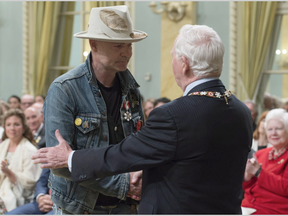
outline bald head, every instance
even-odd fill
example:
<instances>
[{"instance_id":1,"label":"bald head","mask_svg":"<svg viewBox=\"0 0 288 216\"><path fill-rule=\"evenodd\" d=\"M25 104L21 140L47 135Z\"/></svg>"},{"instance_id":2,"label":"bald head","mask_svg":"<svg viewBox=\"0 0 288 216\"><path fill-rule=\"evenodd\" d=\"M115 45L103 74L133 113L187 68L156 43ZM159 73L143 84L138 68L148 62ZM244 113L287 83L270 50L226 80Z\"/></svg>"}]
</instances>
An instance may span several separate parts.
<instances>
[{"instance_id":1,"label":"bald head","mask_svg":"<svg viewBox=\"0 0 288 216\"><path fill-rule=\"evenodd\" d=\"M40 111L34 107L27 107L24 112L26 119L28 125L32 132L36 132L39 128L42 122L42 115Z\"/></svg>"},{"instance_id":2,"label":"bald head","mask_svg":"<svg viewBox=\"0 0 288 216\"><path fill-rule=\"evenodd\" d=\"M36 109L40 112L41 116L41 120L44 124L43 106L43 103L38 102L34 103L31 107L32 107Z\"/></svg>"},{"instance_id":3,"label":"bald head","mask_svg":"<svg viewBox=\"0 0 288 216\"><path fill-rule=\"evenodd\" d=\"M34 103L34 98L33 96L29 94L26 94L22 96L21 99L21 104L20 106L23 111L24 111Z\"/></svg>"},{"instance_id":4,"label":"bald head","mask_svg":"<svg viewBox=\"0 0 288 216\"><path fill-rule=\"evenodd\" d=\"M249 109L250 110L253 122L254 123L257 117L258 113L257 108L255 102L254 102L250 100L245 100L244 103Z\"/></svg>"}]
</instances>

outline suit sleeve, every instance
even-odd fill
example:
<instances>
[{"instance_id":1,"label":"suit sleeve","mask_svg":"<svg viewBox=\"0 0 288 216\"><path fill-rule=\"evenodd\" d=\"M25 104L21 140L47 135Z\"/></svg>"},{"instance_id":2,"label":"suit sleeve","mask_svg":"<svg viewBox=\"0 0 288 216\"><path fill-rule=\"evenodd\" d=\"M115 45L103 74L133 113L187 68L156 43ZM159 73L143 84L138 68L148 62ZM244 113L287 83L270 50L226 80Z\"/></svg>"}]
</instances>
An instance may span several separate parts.
<instances>
[{"instance_id":1,"label":"suit sleeve","mask_svg":"<svg viewBox=\"0 0 288 216\"><path fill-rule=\"evenodd\" d=\"M177 147L177 127L173 119L167 110L160 107L155 109L151 112L148 120L145 126L136 133L131 135L118 144L102 148L96 148L80 150L75 152L72 159L72 180L77 182L94 178L108 176L121 173L147 169L153 167L168 163L168 162L172 161L176 153Z\"/></svg>"},{"instance_id":2,"label":"suit sleeve","mask_svg":"<svg viewBox=\"0 0 288 216\"><path fill-rule=\"evenodd\" d=\"M48 185L48 180L50 172L50 169L43 169L39 179L38 180L36 184L35 191L35 199L40 193L47 194L48 194L49 190Z\"/></svg>"}]
</instances>

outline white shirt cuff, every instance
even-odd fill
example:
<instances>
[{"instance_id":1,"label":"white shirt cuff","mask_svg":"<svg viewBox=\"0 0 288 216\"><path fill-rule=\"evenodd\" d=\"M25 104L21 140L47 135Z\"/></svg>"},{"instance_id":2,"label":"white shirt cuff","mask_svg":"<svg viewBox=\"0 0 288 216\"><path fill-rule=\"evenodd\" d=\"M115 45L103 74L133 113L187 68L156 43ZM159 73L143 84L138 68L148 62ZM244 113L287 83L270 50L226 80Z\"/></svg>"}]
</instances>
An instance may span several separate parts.
<instances>
[{"instance_id":1,"label":"white shirt cuff","mask_svg":"<svg viewBox=\"0 0 288 216\"><path fill-rule=\"evenodd\" d=\"M75 151L73 151L69 154L68 161L68 168L71 173L72 171L72 158Z\"/></svg>"},{"instance_id":2,"label":"white shirt cuff","mask_svg":"<svg viewBox=\"0 0 288 216\"><path fill-rule=\"evenodd\" d=\"M47 195L43 193L39 193L36 198L36 202L38 203L38 200L40 196Z\"/></svg>"}]
</instances>

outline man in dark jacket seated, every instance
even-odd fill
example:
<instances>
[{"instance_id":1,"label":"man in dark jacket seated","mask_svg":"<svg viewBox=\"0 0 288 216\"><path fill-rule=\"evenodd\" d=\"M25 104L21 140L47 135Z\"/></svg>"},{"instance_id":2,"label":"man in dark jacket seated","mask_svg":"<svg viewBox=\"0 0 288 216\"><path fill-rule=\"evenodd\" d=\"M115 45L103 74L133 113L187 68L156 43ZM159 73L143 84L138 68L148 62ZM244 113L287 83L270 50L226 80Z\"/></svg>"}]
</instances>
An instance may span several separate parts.
<instances>
[{"instance_id":1,"label":"man in dark jacket seated","mask_svg":"<svg viewBox=\"0 0 288 216\"><path fill-rule=\"evenodd\" d=\"M36 184L34 201L32 203L28 203L17 208L5 214L10 215L33 215L33 214L37 215L44 214L52 215L55 213L52 209L53 204L51 200L51 195L49 194L48 181L49 176L50 172L50 169L43 169L40 177Z\"/></svg>"}]
</instances>

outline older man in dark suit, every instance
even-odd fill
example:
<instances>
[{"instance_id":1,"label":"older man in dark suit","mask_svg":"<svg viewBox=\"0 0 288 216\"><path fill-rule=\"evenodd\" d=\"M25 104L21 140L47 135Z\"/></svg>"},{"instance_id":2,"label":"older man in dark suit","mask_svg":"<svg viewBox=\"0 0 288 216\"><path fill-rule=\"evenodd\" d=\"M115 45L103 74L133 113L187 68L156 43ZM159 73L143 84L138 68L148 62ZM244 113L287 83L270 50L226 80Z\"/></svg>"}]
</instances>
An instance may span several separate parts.
<instances>
[{"instance_id":1,"label":"older man in dark suit","mask_svg":"<svg viewBox=\"0 0 288 216\"><path fill-rule=\"evenodd\" d=\"M35 191L35 197L33 202L25 204L5 214L8 215L39 215L44 214L51 215L55 214L52 208L53 204L51 200L51 195L49 194L48 181L50 170L48 169L43 169L41 175L36 184Z\"/></svg>"},{"instance_id":2,"label":"older man in dark suit","mask_svg":"<svg viewBox=\"0 0 288 216\"><path fill-rule=\"evenodd\" d=\"M175 41L172 52L173 59L172 63L175 80L184 93L182 97L153 110L150 114L146 125L139 131L123 140L120 144L98 149L81 150L73 152L57 130L56 134L60 143L57 147L39 150L34 157L36 163L48 163L40 165L44 167L56 168L68 165L68 154L74 182L131 171L143 170L143 182L142 195L139 208L139 213L143 214L241 214L240 197L245 166L252 139L252 121L249 109L228 90L223 85L219 78L221 74L223 62L224 48L222 41L216 32L207 26L191 25L186 25L181 28L180 33Z\"/></svg>"},{"instance_id":3,"label":"older man in dark suit","mask_svg":"<svg viewBox=\"0 0 288 216\"><path fill-rule=\"evenodd\" d=\"M38 149L45 147L46 147L45 131L45 127L43 123L43 116L42 112L38 108L31 106L32 107L28 107L24 112L26 119L28 125L34 136L37 146Z\"/></svg>"}]
</instances>

